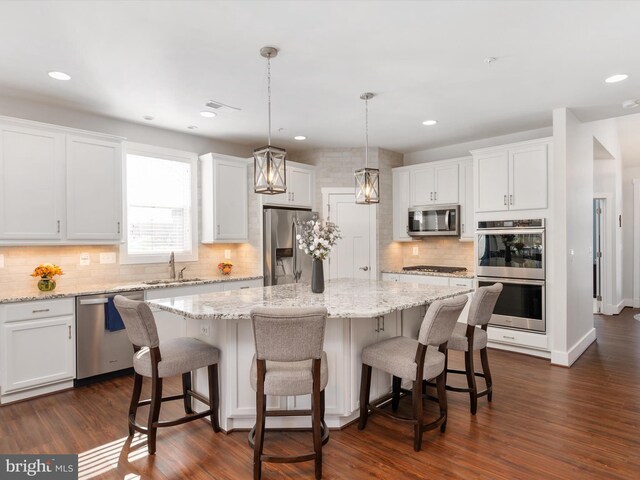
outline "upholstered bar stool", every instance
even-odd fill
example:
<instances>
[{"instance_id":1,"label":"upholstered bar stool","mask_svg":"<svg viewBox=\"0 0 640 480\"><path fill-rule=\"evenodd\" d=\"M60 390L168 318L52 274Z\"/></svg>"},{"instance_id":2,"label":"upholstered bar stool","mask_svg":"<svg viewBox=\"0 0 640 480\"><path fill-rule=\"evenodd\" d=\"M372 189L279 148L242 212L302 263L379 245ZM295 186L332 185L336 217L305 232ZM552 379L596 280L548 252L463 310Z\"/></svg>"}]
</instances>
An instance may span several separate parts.
<instances>
[{"instance_id":1,"label":"upholstered bar stool","mask_svg":"<svg viewBox=\"0 0 640 480\"><path fill-rule=\"evenodd\" d=\"M414 450L420 452L423 432L439 427L444 433L447 419L446 382L446 346L461 313L467 301L467 296L458 296L451 299L433 302L426 313L421 326L418 340L401 336L391 338L364 348L362 352L362 376L361 381L359 430L365 429L370 410L413 425L414 429ZM430 380L436 378L437 391L440 413L439 418L426 424L423 417L423 380ZM393 375L393 392L371 403L369 402L372 367ZM398 408L401 392L412 396L412 417L404 417L395 413ZM413 390L401 389L402 378L412 380ZM381 408L392 400L392 411Z\"/></svg>"},{"instance_id":2,"label":"upholstered bar stool","mask_svg":"<svg viewBox=\"0 0 640 480\"><path fill-rule=\"evenodd\" d=\"M252 310L251 315L256 351L252 363L250 374L251 385L256 393L256 423L249 435L249 444L254 450L254 479L260 479L262 462L292 463L315 460L315 479L320 479L322 475L322 445L328 441L328 430L324 421L324 392L328 379L327 358L323 349L327 310L323 308L257 308ZM291 456L276 456L263 453L266 416L311 416L313 439L313 451ZM293 396L311 394L311 410L281 411L266 411L266 396Z\"/></svg>"},{"instance_id":3,"label":"upholstered bar stool","mask_svg":"<svg viewBox=\"0 0 640 480\"><path fill-rule=\"evenodd\" d=\"M503 288L502 283L496 283L492 285L478 288L475 292L470 306L467 324L457 323L447 347L450 350L463 351L465 356L465 370L448 369L446 373L461 374L466 375L468 387L464 388L447 385L447 390L458 392L468 392L470 396L470 412L475 416L477 409L477 398L487 396L488 401L492 402L492 379L488 361L487 348L487 327L492 315L499 296ZM481 363L483 372L475 372L473 352L480 350ZM486 383L486 389L478 393L475 376L484 378Z\"/></svg>"},{"instance_id":4,"label":"upholstered bar stool","mask_svg":"<svg viewBox=\"0 0 640 480\"><path fill-rule=\"evenodd\" d=\"M219 397L218 390L218 366L219 350L212 346L195 338L176 338L160 343L153 314L147 303L128 299L122 296L115 296L114 303L124 322L127 334L134 347L134 386L128 415L129 435L137 431L148 435L148 452L153 455L156 450L156 442L157 428L177 425L209 416L215 433L220 431L218 416ZM161 402L183 399L185 416L174 420L159 422ZM191 372L204 367L208 367L209 399L191 390ZM162 397L163 378L181 375L183 391L181 395ZM136 423L135 419L138 406L150 405L148 421L146 427ZM151 377L152 385L151 399L140 401L143 377ZM193 413L191 402L192 397L207 405L208 409L199 413Z\"/></svg>"}]
</instances>

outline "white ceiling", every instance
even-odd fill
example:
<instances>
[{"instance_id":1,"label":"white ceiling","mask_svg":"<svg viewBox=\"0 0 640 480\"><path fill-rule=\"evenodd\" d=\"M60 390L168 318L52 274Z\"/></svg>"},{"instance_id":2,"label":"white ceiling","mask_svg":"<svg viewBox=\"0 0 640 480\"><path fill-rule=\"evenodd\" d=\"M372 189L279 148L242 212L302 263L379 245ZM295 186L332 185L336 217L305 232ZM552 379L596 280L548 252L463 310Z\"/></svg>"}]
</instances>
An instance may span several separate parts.
<instances>
[{"instance_id":1,"label":"white ceiling","mask_svg":"<svg viewBox=\"0 0 640 480\"><path fill-rule=\"evenodd\" d=\"M282 50L273 63L273 120L275 145L291 148L361 146L364 142L364 106L358 95L367 90L378 94L370 103L370 140L372 145L407 152L551 125L551 109L563 106L575 107L583 120L622 115L621 101L640 97L640 68L636 48L640 43L640 2L515 2L253 2L49 2L0 2L0 89L5 95L18 96L138 122L146 115L156 116L151 124L187 132L186 125L198 125L197 134L255 146L266 142L266 60L259 56L260 46L273 45ZM197 114L209 98L242 108L241 112L205 119ZM602 80L615 73L629 73L628 81L607 86ZM53 81L46 75L53 69L71 74L70 82ZM440 122L432 128L421 125L422 120L435 118ZM307 135L305 143L292 141L293 135ZM499 59L490 65L483 61L488 55Z\"/></svg>"}]
</instances>

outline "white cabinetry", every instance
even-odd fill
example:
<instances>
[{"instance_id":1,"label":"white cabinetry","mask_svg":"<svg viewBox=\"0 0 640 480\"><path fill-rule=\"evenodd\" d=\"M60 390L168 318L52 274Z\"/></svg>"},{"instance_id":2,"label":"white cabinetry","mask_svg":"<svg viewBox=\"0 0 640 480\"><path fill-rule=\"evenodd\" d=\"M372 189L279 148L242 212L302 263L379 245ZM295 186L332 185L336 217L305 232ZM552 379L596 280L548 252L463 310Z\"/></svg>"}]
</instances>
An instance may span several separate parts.
<instances>
[{"instance_id":1,"label":"white cabinetry","mask_svg":"<svg viewBox=\"0 0 640 480\"><path fill-rule=\"evenodd\" d=\"M0 310L0 340L1 350L0 364L2 392L1 403L17 400L70 387L75 376L75 331L74 298L29 302L3 305Z\"/></svg>"},{"instance_id":2,"label":"white cabinetry","mask_svg":"<svg viewBox=\"0 0 640 480\"><path fill-rule=\"evenodd\" d=\"M248 241L248 195L247 160L239 158L210 154L200 157L202 190L201 216L202 220L202 243L223 243L244 242Z\"/></svg>"},{"instance_id":3,"label":"white cabinetry","mask_svg":"<svg viewBox=\"0 0 640 480\"><path fill-rule=\"evenodd\" d=\"M32 128L9 125L0 125L0 240L61 240L61 223L64 211L64 170L65 152L64 135Z\"/></svg>"},{"instance_id":4,"label":"white cabinetry","mask_svg":"<svg viewBox=\"0 0 640 480\"><path fill-rule=\"evenodd\" d=\"M67 219L66 238L70 240L119 240L121 235L122 197L122 151L120 142L108 141L73 135L66 135L66 207Z\"/></svg>"},{"instance_id":5,"label":"white cabinetry","mask_svg":"<svg viewBox=\"0 0 640 480\"><path fill-rule=\"evenodd\" d=\"M420 166L412 170L411 177L411 202L412 206L449 204L456 204L459 200L459 194L458 163L445 163L447 164L432 166Z\"/></svg>"},{"instance_id":6,"label":"white cabinetry","mask_svg":"<svg viewBox=\"0 0 640 480\"><path fill-rule=\"evenodd\" d=\"M0 117L0 242L5 245L47 244L52 245L92 243L118 243L121 237L122 195L122 139L117 137L5 117Z\"/></svg>"},{"instance_id":7,"label":"white cabinetry","mask_svg":"<svg viewBox=\"0 0 640 480\"><path fill-rule=\"evenodd\" d=\"M411 170L404 168L397 168L392 170L393 180L393 241L408 241L412 240L408 233L408 210L411 206L410 191Z\"/></svg>"},{"instance_id":8,"label":"white cabinetry","mask_svg":"<svg viewBox=\"0 0 640 480\"><path fill-rule=\"evenodd\" d=\"M296 207L313 208L315 189L315 168L307 165L291 162L286 162L286 174L287 192L275 195L261 195L262 199L263 205L271 205Z\"/></svg>"},{"instance_id":9,"label":"white cabinetry","mask_svg":"<svg viewBox=\"0 0 640 480\"><path fill-rule=\"evenodd\" d=\"M551 144L549 138L536 141L524 142L501 147L474 151L473 155L476 173L474 187L476 212L541 209L547 208L548 163L551 149Z\"/></svg>"},{"instance_id":10,"label":"white cabinetry","mask_svg":"<svg viewBox=\"0 0 640 480\"><path fill-rule=\"evenodd\" d=\"M466 240L473 241L475 229L474 208L473 183L473 161L470 159L460 163L459 169L460 187L460 240Z\"/></svg>"}]
</instances>

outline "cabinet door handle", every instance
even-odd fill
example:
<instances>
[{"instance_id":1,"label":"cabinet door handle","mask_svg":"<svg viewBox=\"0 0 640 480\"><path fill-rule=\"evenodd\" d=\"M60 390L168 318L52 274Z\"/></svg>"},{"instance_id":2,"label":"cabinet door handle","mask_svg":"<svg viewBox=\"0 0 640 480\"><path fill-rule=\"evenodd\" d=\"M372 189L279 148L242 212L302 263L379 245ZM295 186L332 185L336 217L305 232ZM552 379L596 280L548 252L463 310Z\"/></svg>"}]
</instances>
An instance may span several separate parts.
<instances>
[{"instance_id":1,"label":"cabinet door handle","mask_svg":"<svg viewBox=\"0 0 640 480\"><path fill-rule=\"evenodd\" d=\"M438 201L437 200L437 192L438 194L437 190L435 193L434 191L434 200Z\"/></svg>"},{"instance_id":2,"label":"cabinet door handle","mask_svg":"<svg viewBox=\"0 0 640 480\"><path fill-rule=\"evenodd\" d=\"M430 192L430 200L433 200L433 192Z\"/></svg>"},{"instance_id":3,"label":"cabinet door handle","mask_svg":"<svg viewBox=\"0 0 640 480\"><path fill-rule=\"evenodd\" d=\"M43 313L48 312L51 310L48 308L44 309L42 309L32 310L32 313Z\"/></svg>"},{"instance_id":4,"label":"cabinet door handle","mask_svg":"<svg viewBox=\"0 0 640 480\"><path fill-rule=\"evenodd\" d=\"M504 340L505 339L508 339L515 340L515 338L516 337L512 336L503 335Z\"/></svg>"},{"instance_id":5,"label":"cabinet door handle","mask_svg":"<svg viewBox=\"0 0 640 480\"><path fill-rule=\"evenodd\" d=\"M504 195L504 204L506 207L507 203L507 195Z\"/></svg>"},{"instance_id":6,"label":"cabinet door handle","mask_svg":"<svg viewBox=\"0 0 640 480\"><path fill-rule=\"evenodd\" d=\"M295 201L295 192L292 192L292 201L296 202Z\"/></svg>"},{"instance_id":7,"label":"cabinet door handle","mask_svg":"<svg viewBox=\"0 0 640 480\"><path fill-rule=\"evenodd\" d=\"M380 318L382 318L382 330L384 333L385 329L385 318L384 316Z\"/></svg>"},{"instance_id":8,"label":"cabinet door handle","mask_svg":"<svg viewBox=\"0 0 640 480\"><path fill-rule=\"evenodd\" d=\"M118 221L117 224L117 233L120 234L121 232L121 222Z\"/></svg>"},{"instance_id":9,"label":"cabinet door handle","mask_svg":"<svg viewBox=\"0 0 640 480\"><path fill-rule=\"evenodd\" d=\"M376 318L377 322L377 325L374 331L378 333L379 331L380 333L380 318L378 317Z\"/></svg>"},{"instance_id":10,"label":"cabinet door handle","mask_svg":"<svg viewBox=\"0 0 640 480\"><path fill-rule=\"evenodd\" d=\"M57 233L60 233L60 220L57 220Z\"/></svg>"},{"instance_id":11,"label":"cabinet door handle","mask_svg":"<svg viewBox=\"0 0 640 480\"><path fill-rule=\"evenodd\" d=\"M69 324L68 329L68 339L71 339L72 337L71 331L71 327Z\"/></svg>"},{"instance_id":12,"label":"cabinet door handle","mask_svg":"<svg viewBox=\"0 0 640 480\"><path fill-rule=\"evenodd\" d=\"M510 201L510 205L513 205L513 195L511 195L513 194L509 195Z\"/></svg>"},{"instance_id":13,"label":"cabinet door handle","mask_svg":"<svg viewBox=\"0 0 640 480\"><path fill-rule=\"evenodd\" d=\"M462 233L465 233L465 225L464 223L460 226L462 226Z\"/></svg>"}]
</instances>

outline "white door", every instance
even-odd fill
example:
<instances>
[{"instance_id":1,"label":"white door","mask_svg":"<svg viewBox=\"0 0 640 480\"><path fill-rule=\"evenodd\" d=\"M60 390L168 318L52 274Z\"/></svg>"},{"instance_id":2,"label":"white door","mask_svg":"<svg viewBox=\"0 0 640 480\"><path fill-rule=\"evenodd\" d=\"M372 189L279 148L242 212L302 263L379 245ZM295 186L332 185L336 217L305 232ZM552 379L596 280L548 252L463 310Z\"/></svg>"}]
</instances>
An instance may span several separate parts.
<instances>
[{"instance_id":1,"label":"white door","mask_svg":"<svg viewBox=\"0 0 640 480\"><path fill-rule=\"evenodd\" d=\"M294 168L292 167L288 172L288 190L290 187L291 195L291 201L292 205L311 208L313 201L312 195L313 189L313 173L309 170Z\"/></svg>"},{"instance_id":2,"label":"white door","mask_svg":"<svg viewBox=\"0 0 640 480\"><path fill-rule=\"evenodd\" d=\"M509 180L509 156L507 151L505 151L481 155L474 157L476 176L476 181L474 185L476 202L475 203L477 212L508 210Z\"/></svg>"},{"instance_id":3,"label":"white door","mask_svg":"<svg viewBox=\"0 0 640 480\"><path fill-rule=\"evenodd\" d=\"M216 229L214 233L214 238L219 241L227 240L231 241L244 240L248 239L248 206L247 183L247 169L244 161L234 161L214 159L214 175L215 181L214 194L215 198L214 202L216 225Z\"/></svg>"},{"instance_id":4,"label":"white door","mask_svg":"<svg viewBox=\"0 0 640 480\"><path fill-rule=\"evenodd\" d=\"M435 184L434 191L434 203L443 205L446 204L457 204L459 201L459 187L458 164L436 167L434 171Z\"/></svg>"},{"instance_id":5,"label":"white door","mask_svg":"<svg viewBox=\"0 0 640 480\"><path fill-rule=\"evenodd\" d=\"M410 206L410 170L400 170L400 171L393 169L393 237L394 241L410 241L411 237L408 234L408 210Z\"/></svg>"},{"instance_id":6,"label":"white door","mask_svg":"<svg viewBox=\"0 0 640 480\"><path fill-rule=\"evenodd\" d=\"M349 193L330 193L328 197L329 213L324 215L339 226L342 237L331 252L329 259L329 278L344 278L375 279L377 270L376 251L375 247L376 241L376 205L360 205L355 203L355 194L351 189Z\"/></svg>"},{"instance_id":7,"label":"white door","mask_svg":"<svg viewBox=\"0 0 640 480\"><path fill-rule=\"evenodd\" d=\"M122 196L122 152L120 142L112 142L74 136L67 136L67 238L79 240L119 240L121 236Z\"/></svg>"},{"instance_id":8,"label":"white door","mask_svg":"<svg viewBox=\"0 0 640 480\"><path fill-rule=\"evenodd\" d=\"M416 206L429 205L434 203L434 194L435 176L433 167L429 167L427 168L420 168L411 171L411 179L410 183L411 197L411 206Z\"/></svg>"},{"instance_id":9,"label":"white door","mask_svg":"<svg viewBox=\"0 0 640 480\"><path fill-rule=\"evenodd\" d=\"M61 227L64 206L64 135L28 128L6 126L0 128L0 238L22 240L57 240L61 238Z\"/></svg>"},{"instance_id":10,"label":"white door","mask_svg":"<svg viewBox=\"0 0 640 480\"><path fill-rule=\"evenodd\" d=\"M509 150L509 157L510 189L509 196L509 209L515 210L547 208L547 144L527 146Z\"/></svg>"},{"instance_id":11,"label":"white door","mask_svg":"<svg viewBox=\"0 0 640 480\"><path fill-rule=\"evenodd\" d=\"M3 327L3 349L4 355L2 359L4 376L3 393L75 378L75 344L73 328L74 320L73 314L59 317L6 323Z\"/></svg>"}]
</instances>

